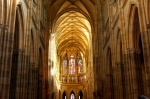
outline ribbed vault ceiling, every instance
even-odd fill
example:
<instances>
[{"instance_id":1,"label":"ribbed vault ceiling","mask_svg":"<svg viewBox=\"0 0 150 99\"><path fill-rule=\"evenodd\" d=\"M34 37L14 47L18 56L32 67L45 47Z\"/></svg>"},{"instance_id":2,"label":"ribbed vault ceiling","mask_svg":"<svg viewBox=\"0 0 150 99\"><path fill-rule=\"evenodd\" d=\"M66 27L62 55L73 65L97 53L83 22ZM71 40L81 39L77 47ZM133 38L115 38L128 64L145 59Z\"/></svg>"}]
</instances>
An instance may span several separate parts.
<instances>
[{"instance_id":1,"label":"ribbed vault ceiling","mask_svg":"<svg viewBox=\"0 0 150 99\"><path fill-rule=\"evenodd\" d=\"M68 52L72 53L76 51L77 52L82 52L84 55L88 49L89 45L89 43L91 40L91 23L88 21L91 21L91 17L89 11L90 7L94 6L92 2L89 0L86 1L90 4L87 5L93 5L88 8L84 6L88 4L83 4L82 0L66 0L63 2L61 2L62 0L57 0L56 2L55 0L56 4L59 4L59 2L57 2L58 1L62 4L59 8L59 9L56 14L56 18L54 22L53 32L57 34L55 34L56 40L56 45L58 53L58 54L63 55L67 52Z\"/></svg>"}]
</instances>

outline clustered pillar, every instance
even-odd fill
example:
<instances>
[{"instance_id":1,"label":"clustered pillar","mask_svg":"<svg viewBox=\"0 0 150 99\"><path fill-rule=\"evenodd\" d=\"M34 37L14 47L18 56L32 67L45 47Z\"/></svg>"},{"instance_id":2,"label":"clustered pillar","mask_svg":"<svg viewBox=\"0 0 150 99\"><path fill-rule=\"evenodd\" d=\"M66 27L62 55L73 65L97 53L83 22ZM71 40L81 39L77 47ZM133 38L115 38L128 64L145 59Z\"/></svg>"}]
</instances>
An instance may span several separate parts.
<instances>
[{"instance_id":1,"label":"clustered pillar","mask_svg":"<svg viewBox=\"0 0 150 99\"><path fill-rule=\"evenodd\" d=\"M125 64L124 67L124 71L125 87L125 92L126 90L125 95L126 93L125 98L126 99L133 98L137 98L137 97L140 93L141 95L143 91L142 82L143 81L141 75L141 69L140 65L141 67L140 63L139 52L137 49L128 49L127 54L125 54L124 63Z\"/></svg>"},{"instance_id":2,"label":"clustered pillar","mask_svg":"<svg viewBox=\"0 0 150 99\"><path fill-rule=\"evenodd\" d=\"M113 69L114 73L114 78L113 76L114 81L113 79L114 83L114 98L117 99L123 99L123 95L124 97L123 92L123 88L122 83L123 85L122 81L123 83L122 76L122 70L123 64L121 62L117 62L114 67Z\"/></svg>"},{"instance_id":3,"label":"clustered pillar","mask_svg":"<svg viewBox=\"0 0 150 99\"><path fill-rule=\"evenodd\" d=\"M11 67L10 69L11 65L10 67L11 63L11 57L12 45L11 47L12 43L12 36L11 32L9 35L8 32L8 26L3 24L0 24L0 87L1 85L0 90L1 93L0 94L1 99L8 99L9 95L9 90L10 84L9 86L10 78L10 73L11 73L10 71Z\"/></svg>"}]
</instances>

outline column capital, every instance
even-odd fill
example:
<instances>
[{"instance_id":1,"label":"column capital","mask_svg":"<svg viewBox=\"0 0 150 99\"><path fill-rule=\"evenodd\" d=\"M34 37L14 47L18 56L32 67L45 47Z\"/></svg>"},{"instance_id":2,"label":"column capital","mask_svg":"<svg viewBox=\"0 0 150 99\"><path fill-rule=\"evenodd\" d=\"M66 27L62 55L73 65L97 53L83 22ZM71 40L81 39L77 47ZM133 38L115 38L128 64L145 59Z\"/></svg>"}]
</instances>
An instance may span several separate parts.
<instances>
[{"instance_id":1,"label":"column capital","mask_svg":"<svg viewBox=\"0 0 150 99\"><path fill-rule=\"evenodd\" d=\"M35 63L30 63L30 69L33 71L35 71L34 66L35 68Z\"/></svg>"},{"instance_id":2,"label":"column capital","mask_svg":"<svg viewBox=\"0 0 150 99\"><path fill-rule=\"evenodd\" d=\"M150 24L147 24L147 29L150 29Z\"/></svg>"},{"instance_id":3,"label":"column capital","mask_svg":"<svg viewBox=\"0 0 150 99\"><path fill-rule=\"evenodd\" d=\"M8 26L6 25L0 24L0 28L7 29L8 29Z\"/></svg>"},{"instance_id":4,"label":"column capital","mask_svg":"<svg viewBox=\"0 0 150 99\"><path fill-rule=\"evenodd\" d=\"M0 24L0 28L3 28L3 24Z\"/></svg>"},{"instance_id":5,"label":"column capital","mask_svg":"<svg viewBox=\"0 0 150 99\"><path fill-rule=\"evenodd\" d=\"M141 53L140 49L134 48L127 48L127 53L135 53L140 54Z\"/></svg>"},{"instance_id":6,"label":"column capital","mask_svg":"<svg viewBox=\"0 0 150 99\"><path fill-rule=\"evenodd\" d=\"M8 26L6 25L5 24L3 28L8 30Z\"/></svg>"},{"instance_id":7,"label":"column capital","mask_svg":"<svg viewBox=\"0 0 150 99\"><path fill-rule=\"evenodd\" d=\"M30 66L35 66L35 63L30 63Z\"/></svg>"},{"instance_id":8,"label":"column capital","mask_svg":"<svg viewBox=\"0 0 150 99\"><path fill-rule=\"evenodd\" d=\"M15 51L14 52L14 53L18 53L22 54L26 52L25 51L24 49L19 49Z\"/></svg>"}]
</instances>

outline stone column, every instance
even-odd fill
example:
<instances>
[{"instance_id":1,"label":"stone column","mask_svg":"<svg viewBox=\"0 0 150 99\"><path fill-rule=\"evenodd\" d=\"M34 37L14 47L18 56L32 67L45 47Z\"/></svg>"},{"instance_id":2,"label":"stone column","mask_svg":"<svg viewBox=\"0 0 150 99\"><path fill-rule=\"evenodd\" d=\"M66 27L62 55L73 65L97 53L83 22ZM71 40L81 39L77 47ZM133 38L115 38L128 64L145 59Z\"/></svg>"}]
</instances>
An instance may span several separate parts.
<instances>
[{"instance_id":1,"label":"stone column","mask_svg":"<svg viewBox=\"0 0 150 99\"><path fill-rule=\"evenodd\" d=\"M113 80L114 78L113 82L114 80L114 99L124 99L123 95L124 97L123 92L122 78L122 72L121 67L122 69L122 63L118 62L115 64L115 67L113 67L114 75Z\"/></svg>"},{"instance_id":2,"label":"stone column","mask_svg":"<svg viewBox=\"0 0 150 99\"><path fill-rule=\"evenodd\" d=\"M29 73L31 77L29 81L30 82L31 81L30 85L29 85L32 90L31 98L32 97L34 99L42 99L41 94L43 93L40 93L42 89L39 89L40 84L41 85L38 80L39 80L38 69L36 65L37 64L32 63L31 66L30 73Z\"/></svg>"},{"instance_id":3,"label":"stone column","mask_svg":"<svg viewBox=\"0 0 150 99\"><path fill-rule=\"evenodd\" d=\"M2 61L2 45L3 33L3 26L4 25L0 24L0 64L3 64L1 63ZM1 67L0 65L0 69L1 71ZM1 81L1 80L0 79L0 81Z\"/></svg>"},{"instance_id":4,"label":"stone column","mask_svg":"<svg viewBox=\"0 0 150 99\"><path fill-rule=\"evenodd\" d=\"M2 72L3 74L2 69L2 60L3 46L3 39L4 31L3 33L4 29L4 25L0 24L0 86L2 83ZM2 87L0 87L0 92L3 92L1 91L2 89ZM1 97L1 93L0 94Z\"/></svg>"},{"instance_id":5,"label":"stone column","mask_svg":"<svg viewBox=\"0 0 150 99\"><path fill-rule=\"evenodd\" d=\"M33 92L34 94L33 90L34 92L33 87L34 89L33 76L34 65L36 65L34 63L30 63L30 65L28 73L29 74L28 77L28 99L35 99L33 97L34 95Z\"/></svg>"},{"instance_id":6,"label":"stone column","mask_svg":"<svg viewBox=\"0 0 150 99\"><path fill-rule=\"evenodd\" d=\"M31 70L32 76L32 98L35 99L36 99L36 95L35 97L36 94L36 92L35 88L37 87L36 84L36 76L35 78L36 74L36 70L35 65L34 63L32 66L32 72Z\"/></svg>"},{"instance_id":7,"label":"stone column","mask_svg":"<svg viewBox=\"0 0 150 99\"><path fill-rule=\"evenodd\" d=\"M14 99L18 99L23 98L23 91L24 87L23 89L24 85L24 79L23 75L24 71L24 50L19 50L13 53L15 54L17 60L15 61L16 63L13 62L13 64L17 64L12 66L16 66L14 67L12 67L12 69L16 67L16 68L17 69L13 71L16 71L17 74L14 76L17 76L13 78L16 78L16 89L15 87L16 90Z\"/></svg>"},{"instance_id":8,"label":"stone column","mask_svg":"<svg viewBox=\"0 0 150 99\"><path fill-rule=\"evenodd\" d=\"M33 99L39 99L37 98L38 92L38 70L36 64L33 64L32 67L33 68L32 70L33 84L32 88L33 86Z\"/></svg>"},{"instance_id":9,"label":"stone column","mask_svg":"<svg viewBox=\"0 0 150 99\"><path fill-rule=\"evenodd\" d=\"M128 49L127 52L128 53L124 55L124 64L125 64L124 68L125 84L125 99L136 99L139 94L141 94L141 93L143 89L141 87L141 80L142 82L141 75L141 70L139 62L140 62L139 55L139 51L136 49Z\"/></svg>"},{"instance_id":10,"label":"stone column","mask_svg":"<svg viewBox=\"0 0 150 99\"><path fill-rule=\"evenodd\" d=\"M39 93L38 94L39 90L39 86L38 88L39 84L38 81L39 83L39 75L38 71L39 73L38 67L37 65L36 70L36 74L34 75L36 75L35 79L36 89L35 88L36 94L36 99L38 99L38 95Z\"/></svg>"},{"instance_id":11,"label":"stone column","mask_svg":"<svg viewBox=\"0 0 150 99\"><path fill-rule=\"evenodd\" d=\"M9 97L9 92L10 82L11 66L12 48L12 43L13 45L12 38L12 34L10 33L8 33L8 26L4 25L0 25L0 87L1 85L0 90L0 95L1 99L8 99Z\"/></svg>"},{"instance_id":12,"label":"stone column","mask_svg":"<svg viewBox=\"0 0 150 99\"><path fill-rule=\"evenodd\" d=\"M97 80L97 88L98 86L96 93L95 91L96 96L95 99L103 99L103 93L104 95L103 90L103 82L101 80Z\"/></svg>"},{"instance_id":13,"label":"stone column","mask_svg":"<svg viewBox=\"0 0 150 99\"><path fill-rule=\"evenodd\" d=\"M2 82L1 78L2 79L1 75L2 76L3 75L3 71L1 70L4 70L4 65L3 67L4 64L4 60L5 62L4 57L7 57L5 55L7 54L3 52L7 51L6 50L6 46L7 48L6 43L7 38L6 38L8 34L8 27L4 25L0 24L0 71L1 69L0 76L1 74L0 79L0 85ZM4 43L5 43L5 44L4 45Z\"/></svg>"},{"instance_id":14,"label":"stone column","mask_svg":"<svg viewBox=\"0 0 150 99\"><path fill-rule=\"evenodd\" d=\"M111 85L110 81L111 83L110 78L110 74L106 74L105 86L103 87L105 88L104 91L105 94L104 99L111 99L111 89L110 91L111 87Z\"/></svg>"},{"instance_id":15,"label":"stone column","mask_svg":"<svg viewBox=\"0 0 150 99\"><path fill-rule=\"evenodd\" d=\"M24 78L24 88L23 86L24 90L23 94L24 92L24 94L23 98L24 96L24 99L28 99L28 94L29 88L28 90L29 78L29 74L30 60L29 55L25 55L25 65L23 69L24 69L24 74L23 72Z\"/></svg>"},{"instance_id":16,"label":"stone column","mask_svg":"<svg viewBox=\"0 0 150 99\"><path fill-rule=\"evenodd\" d=\"M46 97L45 95L46 99L49 99L49 93L50 89L48 80L45 80L45 85L46 95L45 93ZM59 89L59 99L61 99L60 94L61 94ZM37 98L36 97L36 99L37 99Z\"/></svg>"},{"instance_id":17,"label":"stone column","mask_svg":"<svg viewBox=\"0 0 150 99\"><path fill-rule=\"evenodd\" d=\"M147 31L146 32L148 36L148 42L145 43L149 43L146 45L148 46L147 51L148 52L144 54L145 68L146 70L145 71L147 75L146 74L147 78L146 76L147 90L147 96L150 97L150 82L149 84L150 80L150 60L149 62L150 58L149 55L150 57L150 50L149 52L150 46L149 48L150 42L150 24L148 24L147 27Z\"/></svg>"},{"instance_id":18,"label":"stone column","mask_svg":"<svg viewBox=\"0 0 150 99\"><path fill-rule=\"evenodd\" d=\"M23 51L22 54L22 59L21 61L22 63L21 62L22 66L21 72L22 70L20 77L21 75L21 94L23 98L27 98L26 91L27 89L28 91L26 82L28 81L27 76L28 75L27 72L29 67L26 62L27 58L26 60L25 50L21 50Z\"/></svg>"},{"instance_id":19,"label":"stone column","mask_svg":"<svg viewBox=\"0 0 150 99\"><path fill-rule=\"evenodd\" d=\"M148 38L150 39L150 24L147 24L147 32L149 36Z\"/></svg>"},{"instance_id":20,"label":"stone column","mask_svg":"<svg viewBox=\"0 0 150 99\"><path fill-rule=\"evenodd\" d=\"M42 99L42 90L43 86L42 88L43 81L42 83L43 75L43 69L42 65L43 64L39 65L38 70L38 99ZM54 83L55 82L52 82L52 87ZM52 81L55 79L52 77L53 80Z\"/></svg>"},{"instance_id":21,"label":"stone column","mask_svg":"<svg viewBox=\"0 0 150 99\"><path fill-rule=\"evenodd\" d=\"M93 63L94 67L93 66L94 72L93 71L94 77L94 96L93 94L94 98L95 99L97 99L98 98L100 93L99 92L99 85L98 85L100 80L98 79L100 79L99 74L100 70L99 72L99 67L98 62L99 58L98 57L94 57L93 59Z\"/></svg>"}]
</instances>

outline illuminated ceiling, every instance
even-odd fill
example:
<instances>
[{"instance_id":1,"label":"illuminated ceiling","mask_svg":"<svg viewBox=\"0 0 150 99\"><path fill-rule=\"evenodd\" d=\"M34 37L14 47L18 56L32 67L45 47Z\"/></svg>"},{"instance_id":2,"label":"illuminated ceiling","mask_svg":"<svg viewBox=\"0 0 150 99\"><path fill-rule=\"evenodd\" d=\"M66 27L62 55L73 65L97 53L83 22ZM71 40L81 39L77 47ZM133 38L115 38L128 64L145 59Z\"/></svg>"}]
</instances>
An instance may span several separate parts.
<instances>
[{"instance_id":1,"label":"illuminated ceiling","mask_svg":"<svg viewBox=\"0 0 150 99\"><path fill-rule=\"evenodd\" d=\"M67 52L73 53L71 52L75 51L77 52L81 52L84 54L88 52L85 52L89 50L89 42L91 42L91 27L93 23L92 23L95 18L95 10L94 1L92 0L53 0L53 4L51 8L52 12L53 12L51 17L54 23L53 26L53 33L55 33L56 41L56 47L59 55L63 55Z\"/></svg>"}]
</instances>

